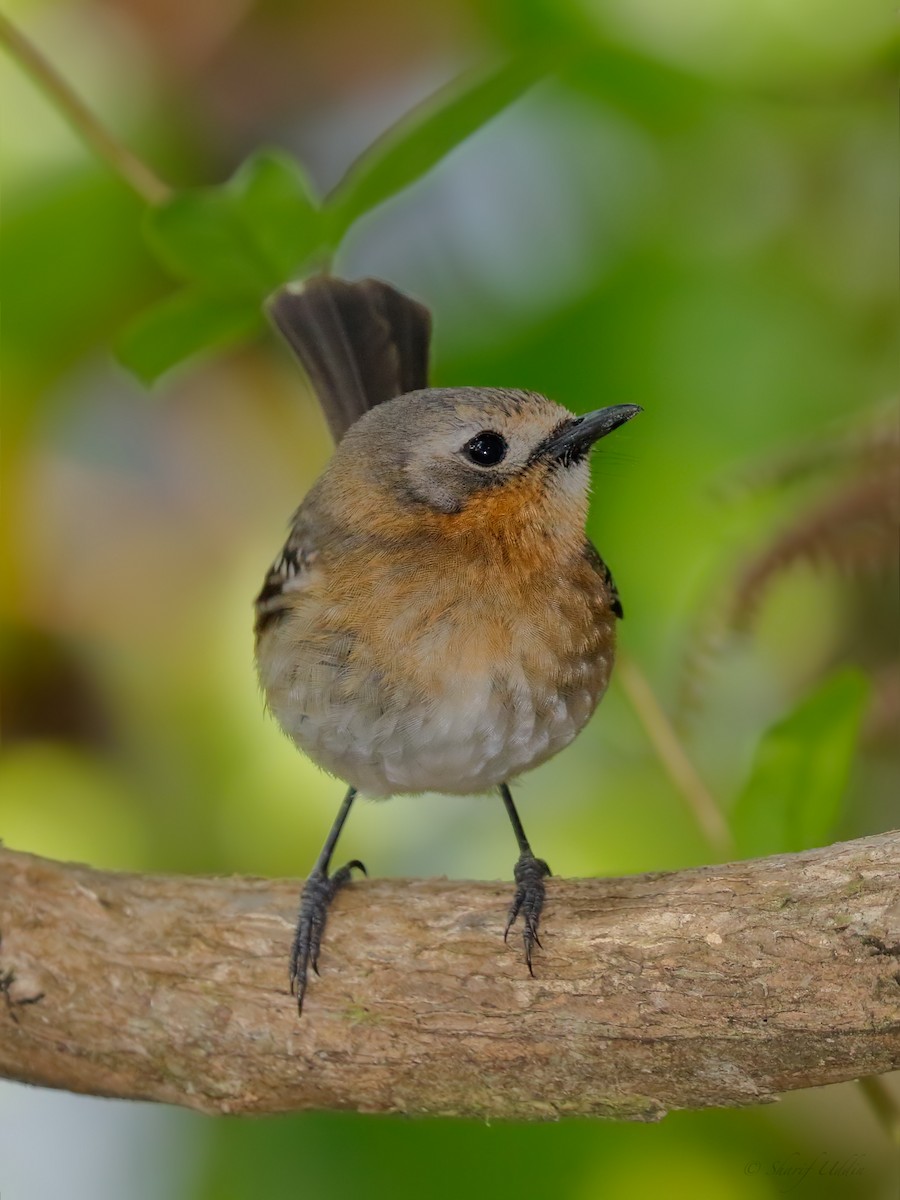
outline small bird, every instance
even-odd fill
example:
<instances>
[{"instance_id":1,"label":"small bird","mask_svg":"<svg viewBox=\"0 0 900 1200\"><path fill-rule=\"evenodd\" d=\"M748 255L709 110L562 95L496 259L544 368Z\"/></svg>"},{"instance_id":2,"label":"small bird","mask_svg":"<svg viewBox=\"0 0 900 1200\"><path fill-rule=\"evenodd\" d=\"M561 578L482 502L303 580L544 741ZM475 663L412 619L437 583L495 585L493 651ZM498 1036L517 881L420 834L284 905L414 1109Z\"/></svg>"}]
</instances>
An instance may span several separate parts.
<instances>
[{"instance_id":1,"label":"small bird","mask_svg":"<svg viewBox=\"0 0 900 1200\"><path fill-rule=\"evenodd\" d=\"M338 446L329 464L292 517L289 534L255 601L256 662L267 705L287 735L320 766L350 786L303 891L290 962L291 987L301 1013L310 966L316 973L328 906L354 869L367 873L359 859L330 871L335 845L358 792L374 798L428 792L477 795L498 788L519 845L514 894L503 938L521 914L525 961L531 974L549 866L534 855L513 802L508 782L562 750L586 724L609 682L622 607L612 574L585 535L589 487L589 453L596 442L642 410L626 403L578 416L537 393L512 389L427 386L431 316L425 307L381 281L318 276L280 289L269 301L269 315L305 368Z\"/></svg>"}]
</instances>

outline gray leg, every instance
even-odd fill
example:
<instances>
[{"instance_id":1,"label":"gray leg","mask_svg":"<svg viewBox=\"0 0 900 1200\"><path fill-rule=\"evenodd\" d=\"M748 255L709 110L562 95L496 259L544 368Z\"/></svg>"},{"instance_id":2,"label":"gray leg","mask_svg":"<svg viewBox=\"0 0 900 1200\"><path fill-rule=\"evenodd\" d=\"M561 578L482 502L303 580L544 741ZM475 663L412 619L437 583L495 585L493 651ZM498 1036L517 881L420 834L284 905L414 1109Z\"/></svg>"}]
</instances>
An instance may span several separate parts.
<instances>
[{"instance_id":1,"label":"gray leg","mask_svg":"<svg viewBox=\"0 0 900 1200\"><path fill-rule=\"evenodd\" d=\"M357 793L352 786L346 795L320 854L302 890L298 920L290 960L290 976L291 992L297 996L298 1015L302 1010L309 966L318 975L318 958L329 906L336 892L349 881L354 867L366 875L366 867L358 860L352 860L330 876L328 871L336 843Z\"/></svg>"},{"instance_id":2,"label":"gray leg","mask_svg":"<svg viewBox=\"0 0 900 1200\"><path fill-rule=\"evenodd\" d=\"M504 935L504 942L521 911L523 921L523 936L525 959L529 972L533 978L532 955L534 946L541 946L538 936L538 925L545 898L544 879L552 874L548 864L534 856L517 812L508 786L504 782L499 789L520 848L520 856L513 871L517 888L509 913Z\"/></svg>"}]
</instances>

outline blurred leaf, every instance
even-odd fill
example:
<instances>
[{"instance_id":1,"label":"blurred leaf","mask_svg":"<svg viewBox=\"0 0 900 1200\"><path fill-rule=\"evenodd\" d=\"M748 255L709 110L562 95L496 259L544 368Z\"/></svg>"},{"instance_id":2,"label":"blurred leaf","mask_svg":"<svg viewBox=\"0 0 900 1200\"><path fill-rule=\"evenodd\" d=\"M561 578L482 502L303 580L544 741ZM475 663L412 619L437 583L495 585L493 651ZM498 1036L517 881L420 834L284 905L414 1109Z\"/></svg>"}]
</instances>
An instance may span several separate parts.
<instances>
[{"instance_id":1,"label":"blurred leaf","mask_svg":"<svg viewBox=\"0 0 900 1200\"><path fill-rule=\"evenodd\" d=\"M583 0L490 0L482 9L480 16L494 39L520 50L525 47L545 57L548 47L567 43L572 46L582 46L596 37L598 22L596 7L588 8Z\"/></svg>"},{"instance_id":2,"label":"blurred leaf","mask_svg":"<svg viewBox=\"0 0 900 1200\"><path fill-rule=\"evenodd\" d=\"M730 98L726 85L714 83L685 68L661 61L632 47L596 39L584 54L578 57L564 76L567 84L603 106L620 112L651 130L664 132L690 125L712 108L720 107Z\"/></svg>"},{"instance_id":3,"label":"blurred leaf","mask_svg":"<svg viewBox=\"0 0 900 1200\"><path fill-rule=\"evenodd\" d=\"M12 371L26 372L38 387L65 371L70 363L99 346L106 346L123 313L136 310L159 286L157 269L138 232L142 204L102 168L90 166L52 173L18 192L11 187L5 200L0 289L2 356L8 383ZM4 387L4 415L9 418L13 405L28 402L28 393Z\"/></svg>"},{"instance_id":4,"label":"blurred leaf","mask_svg":"<svg viewBox=\"0 0 900 1200\"><path fill-rule=\"evenodd\" d=\"M224 186L178 192L169 202L148 211L145 227L147 239L162 263L176 275L212 294L241 294L259 303L270 291L290 278L321 244L323 231L320 213L301 167L292 157L277 151L263 149L247 160Z\"/></svg>"},{"instance_id":5,"label":"blurred leaf","mask_svg":"<svg viewBox=\"0 0 900 1200\"><path fill-rule=\"evenodd\" d=\"M228 186L234 188L240 197L242 214L265 261L273 269L275 286L291 279L314 251L320 248L324 239L324 228L318 200L313 194L308 178L299 163L291 156L276 150L262 150L244 162Z\"/></svg>"},{"instance_id":6,"label":"blurred leaf","mask_svg":"<svg viewBox=\"0 0 900 1200\"><path fill-rule=\"evenodd\" d=\"M159 376L182 361L204 350L224 345L242 338L263 325L262 313L258 303L243 296L217 296L194 290L185 289L142 314L122 333L117 346L117 354L121 362L147 384L154 382Z\"/></svg>"},{"instance_id":7,"label":"blurred leaf","mask_svg":"<svg viewBox=\"0 0 900 1200\"><path fill-rule=\"evenodd\" d=\"M848 670L834 676L763 736L749 779L733 811L733 829L742 856L797 851L822 844L836 822L847 784L868 691L868 681L861 672Z\"/></svg>"},{"instance_id":8,"label":"blurred leaf","mask_svg":"<svg viewBox=\"0 0 900 1200\"><path fill-rule=\"evenodd\" d=\"M147 384L192 354L238 340L262 326L262 301L275 288L295 275L323 242L322 216L301 167L293 158L279 151L262 150L246 160L226 185L181 192L164 204L148 211L145 221L146 238L166 268L192 285L139 316L120 338L117 349L120 360Z\"/></svg>"},{"instance_id":9,"label":"blurred leaf","mask_svg":"<svg viewBox=\"0 0 900 1200\"><path fill-rule=\"evenodd\" d=\"M326 202L331 245L336 246L352 224L359 218L422 177L453 149L523 94L553 67L549 62L523 56L488 74L455 82L420 105L394 126L356 162Z\"/></svg>"},{"instance_id":10,"label":"blurred leaf","mask_svg":"<svg viewBox=\"0 0 900 1200\"><path fill-rule=\"evenodd\" d=\"M228 183L219 187L184 191L146 215L145 232L149 243L166 269L194 286L140 317L119 342L119 359L147 383L190 355L237 338L260 322L263 299L274 289L296 275L313 254L327 244L333 248L356 219L421 176L453 148L531 86L548 69L522 57L473 83L444 91L398 124L354 166L324 213L319 209L300 166L288 155L272 150L260 151L245 162Z\"/></svg>"}]
</instances>

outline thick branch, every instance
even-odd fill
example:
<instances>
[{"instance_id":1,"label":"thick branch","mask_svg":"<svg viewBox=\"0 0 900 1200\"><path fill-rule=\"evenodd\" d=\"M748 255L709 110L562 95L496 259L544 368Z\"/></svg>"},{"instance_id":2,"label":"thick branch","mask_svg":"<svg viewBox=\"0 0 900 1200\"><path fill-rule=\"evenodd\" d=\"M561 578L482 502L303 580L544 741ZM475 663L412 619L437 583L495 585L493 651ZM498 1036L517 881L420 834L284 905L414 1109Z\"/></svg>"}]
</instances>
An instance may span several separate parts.
<instances>
[{"instance_id":1,"label":"thick branch","mask_svg":"<svg viewBox=\"0 0 900 1200\"><path fill-rule=\"evenodd\" d=\"M550 880L537 979L528 978L517 941L504 948L501 932L510 890L508 884L389 880L355 883L338 895L329 924L320 979L313 979L301 1020L287 988L287 960L297 899L297 883L239 878L148 877L107 873L0 850L0 990L0 1075L34 1083L96 1094L167 1101L208 1111L272 1113L313 1107L531 1118L584 1114L652 1119L672 1108L766 1102L780 1091L847 1080L900 1067L900 832L800 854L623 880Z\"/></svg>"}]
</instances>

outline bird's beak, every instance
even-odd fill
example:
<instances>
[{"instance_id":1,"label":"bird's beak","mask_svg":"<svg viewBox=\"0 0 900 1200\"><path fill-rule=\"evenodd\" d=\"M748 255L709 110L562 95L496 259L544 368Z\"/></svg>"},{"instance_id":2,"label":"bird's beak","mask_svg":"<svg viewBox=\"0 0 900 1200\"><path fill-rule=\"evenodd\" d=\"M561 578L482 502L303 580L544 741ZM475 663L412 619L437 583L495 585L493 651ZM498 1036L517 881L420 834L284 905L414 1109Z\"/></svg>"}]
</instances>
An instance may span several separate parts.
<instances>
[{"instance_id":1,"label":"bird's beak","mask_svg":"<svg viewBox=\"0 0 900 1200\"><path fill-rule=\"evenodd\" d=\"M555 431L538 449L538 455L543 458L555 459L566 465L579 461L585 457L596 442L644 410L638 405L627 404L608 407L572 419Z\"/></svg>"}]
</instances>

